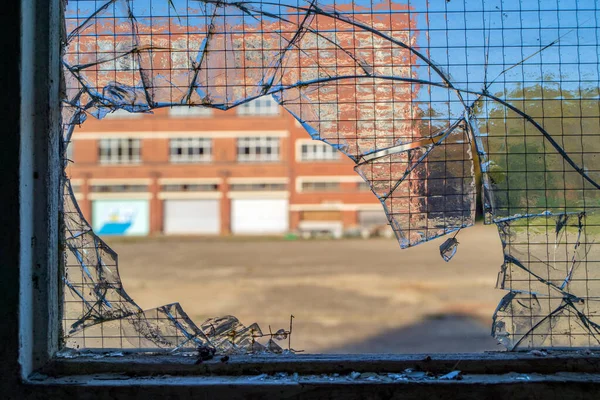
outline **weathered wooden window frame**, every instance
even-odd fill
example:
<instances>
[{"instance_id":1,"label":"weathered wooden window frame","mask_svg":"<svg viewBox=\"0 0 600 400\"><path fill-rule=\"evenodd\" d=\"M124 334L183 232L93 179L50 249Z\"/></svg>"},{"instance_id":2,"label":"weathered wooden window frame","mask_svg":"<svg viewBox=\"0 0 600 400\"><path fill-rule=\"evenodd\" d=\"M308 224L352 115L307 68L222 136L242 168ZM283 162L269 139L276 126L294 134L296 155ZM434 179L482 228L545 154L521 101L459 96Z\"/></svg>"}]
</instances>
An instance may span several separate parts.
<instances>
[{"instance_id":1,"label":"weathered wooden window frame","mask_svg":"<svg viewBox=\"0 0 600 400\"><path fill-rule=\"evenodd\" d=\"M19 226L3 226L5 241L9 235L16 235L20 244L18 268L19 295L18 304L10 304L18 317L18 360L6 358L7 369L17 364L20 368L20 382L6 388L8 395L14 393L67 395L93 391L95 387L109 388L114 396L171 394L189 397L198 394L228 397L267 396L291 396L310 392L312 396L329 395L347 398L362 398L374 394L402 397L438 397L457 394L457 386L473 395L493 392L518 398L535 393L542 397L540 390L556 395L555 389L559 385L564 393L581 394L600 386L600 356L586 351L554 351L546 355L523 353L352 356L346 355L237 356L224 363L218 359L196 364L193 358L162 355L127 354L121 357L99 357L56 358L60 346L61 250L58 243L61 229L59 174L60 170L60 33L61 21L60 0L22 0L20 5L21 39L20 93L4 93L7 99L21 98L18 139L19 161L7 173L18 171ZM434 380L395 382L335 379L334 374L346 374L354 371L379 373L400 372L408 368L425 370L437 375L458 369L464 374L464 380L444 381ZM295 373L311 377L301 383L284 380L258 380L247 377L262 374ZM15 278L15 270L4 266L0 270L0 280ZM10 319L2 327L3 333L11 334Z\"/></svg>"}]
</instances>

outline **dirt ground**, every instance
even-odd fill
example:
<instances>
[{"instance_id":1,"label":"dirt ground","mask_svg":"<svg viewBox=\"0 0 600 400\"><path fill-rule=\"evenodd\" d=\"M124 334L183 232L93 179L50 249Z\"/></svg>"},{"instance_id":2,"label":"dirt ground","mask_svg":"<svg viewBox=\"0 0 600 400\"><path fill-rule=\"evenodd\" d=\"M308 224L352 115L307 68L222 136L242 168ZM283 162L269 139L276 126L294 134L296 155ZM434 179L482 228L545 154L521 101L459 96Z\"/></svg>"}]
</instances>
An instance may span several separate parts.
<instances>
[{"instance_id":1,"label":"dirt ground","mask_svg":"<svg viewBox=\"0 0 600 400\"><path fill-rule=\"evenodd\" d=\"M142 308L146 309L178 301L193 320L199 323L210 317L234 314L246 325L257 321L264 330L288 327L290 314L295 315L292 347L310 353L326 352L345 353L412 353L502 350L490 336L491 316L504 292L495 288L496 277L502 262L501 246L495 227L478 225L460 232L457 238L460 243L456 256L447 264L440 258L438 247L444 239L402 250L394 239L293 240L258 238L211 238L171 237L135 239L108 239L109 244L119 253L120 270L125 289Z\"/></svg>"}]
</instances>

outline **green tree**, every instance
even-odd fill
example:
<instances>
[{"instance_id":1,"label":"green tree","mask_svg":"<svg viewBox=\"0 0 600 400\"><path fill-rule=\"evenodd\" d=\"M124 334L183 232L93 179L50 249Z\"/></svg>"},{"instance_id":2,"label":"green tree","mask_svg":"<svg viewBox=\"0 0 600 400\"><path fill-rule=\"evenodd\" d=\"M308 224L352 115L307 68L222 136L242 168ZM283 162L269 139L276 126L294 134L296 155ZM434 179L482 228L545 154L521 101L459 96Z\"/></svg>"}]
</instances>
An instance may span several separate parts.
<instances>
[{"instance_id":1,"label":"green tree","mask_svg":"<svg viewBox=\"0 0 600 400\"><path fill-rule=\"evenodd\" d=\"M497 210L502 215L537 213L549 210L557 212L581 209L586 205L599 205L599 193L574 170L536 127L521 116L500 103L484 98L475 105L474 109L489 159L488 176L493 189ZM592 179L599 180L600 158L595 155L600 152L600 108L597 88L577 87L569 90L550 80L526 86L517 85L510 91L495 94L534 119L561 147L568 156L579 165L584 167Z\"/></svg>"}]
</instances>

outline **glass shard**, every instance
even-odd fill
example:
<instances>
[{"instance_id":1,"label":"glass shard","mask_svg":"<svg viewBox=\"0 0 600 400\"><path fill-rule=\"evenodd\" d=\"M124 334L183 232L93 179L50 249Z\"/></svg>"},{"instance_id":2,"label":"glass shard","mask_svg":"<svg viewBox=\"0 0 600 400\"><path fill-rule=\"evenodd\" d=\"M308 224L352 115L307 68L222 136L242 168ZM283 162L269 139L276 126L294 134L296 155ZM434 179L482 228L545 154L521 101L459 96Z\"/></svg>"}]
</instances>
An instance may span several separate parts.
<instances>
[{"instance_id":1,"label":"glass shard","mask_svg":"<svg viewBox=\"0 0 600 400\"><path fill-rule=\"evenodd\" d=\"M102 320L81 330L66 336L66 347L77 349L132 349L150 351L162 349L173 351L194 351L198 346L205 345L210 343L199 328L193 323L181 308L179 304L175 303L149 310L133 312L123 317Z\"/></svg>"},{"instance_id":2,"label":"glass shard","mask_svg":"<svg viewBox=\"0 0 600 400\"><path fill-rule=\"evenodd\" d=\"M450 238L445 241L440 246L440 254L444 261L448 262L453 258L457 251L459 243L457 239L455 237L451 237L453 238Z\"/></svg>"},{"instance_id":3,"label":"glass shard","mask_svg":"<svg viewBox=\"0 0 600 400\"><path fill-rule=\"evenodd\" d=\"M503 299L495 314L493 331L498 339L511 349L538 347L595 347L600 345L598 290L600 253L599 243L600 235L595 224L595 216L590 218L583 213L563 214L556 215L546 213L541 215L522 218L497 223L504 248L505 262L499 275L497 287L510 292Z\"/></svg>"}]
</instances>

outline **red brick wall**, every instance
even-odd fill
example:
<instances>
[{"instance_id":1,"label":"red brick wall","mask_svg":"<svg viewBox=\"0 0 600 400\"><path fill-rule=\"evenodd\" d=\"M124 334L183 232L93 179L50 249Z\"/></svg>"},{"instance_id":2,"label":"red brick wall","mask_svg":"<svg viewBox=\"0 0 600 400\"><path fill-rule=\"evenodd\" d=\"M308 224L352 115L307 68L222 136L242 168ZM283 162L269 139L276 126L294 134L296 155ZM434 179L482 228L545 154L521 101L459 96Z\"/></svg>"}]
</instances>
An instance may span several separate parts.
<instances>
[{"instance_id":1,"label":"red brick wall","mask_svg":"<svg viewBox=\"0 0 600 400\"><path fill-rule=\"evenodd\" d=\"M339 161L325 162L295 162L296 140L310 138L304 129L296 124L292 116L283 111L276 117L255 117L237 116L235 111L214 111L213 117L185 118L169 118L166 109L159 109L154 115L148 114L139 118L107 119L100 121L90 118L74 135L74 163L69 169L71 178L84 180L81 189L86 199L80 201L80 207L87 218L91 217L91 205L86 180L102 178L107 179L152 178L149 189L153 196L150 202L151 215L150 220L151 234L161 233L163 229L163 201L157 198L160 190L157 180L161 178L224 178L218 190L222 193L221 208L221 234L230 234L231 205L227 195L229 188L226 178L239 177L285 177L289 179L288 187L290 204L319 204L323 202L341 202L347 204L379 204L372 193L356 191L356 182L341 182L341 192L305 193L296 192L295 183L297 176L357 176L353 169L354 163L343 155ZM98 161L98 139L84 139L86 134L101 132L135 132L196 131L217 132L213 142L213 161L209 164L169 164L169 138L143 138L141 146L142 163L138 165L100 165ZM289 137L281 138L280 147L280 161L272 163L237 163L236 158L237 154L236 137L218 138L218 131L262 131L266 130L289 131ZM344 211L342 221L346 227L357 225L357 211ZM302 213L290 212L290 229L296 229Z\"/></svg>"}]
</instances>

